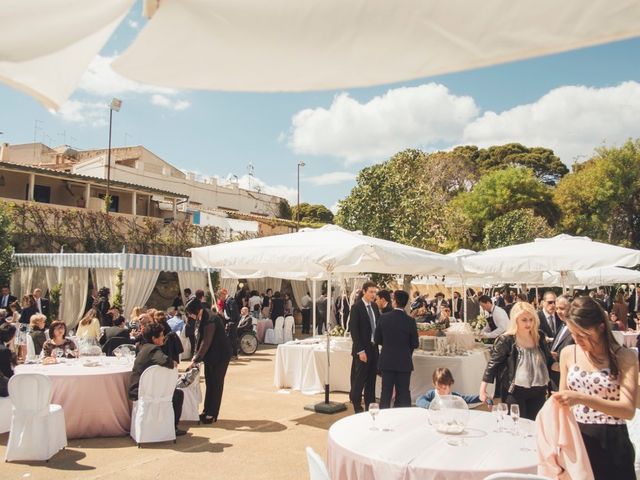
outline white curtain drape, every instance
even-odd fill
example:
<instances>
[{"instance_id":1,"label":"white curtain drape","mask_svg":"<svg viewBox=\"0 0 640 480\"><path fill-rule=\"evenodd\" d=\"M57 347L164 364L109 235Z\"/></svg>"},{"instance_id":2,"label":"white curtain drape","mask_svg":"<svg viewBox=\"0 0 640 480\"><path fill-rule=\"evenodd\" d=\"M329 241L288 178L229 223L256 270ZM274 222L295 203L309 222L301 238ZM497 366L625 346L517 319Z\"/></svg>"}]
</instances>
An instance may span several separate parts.
<instances>
[{"instance_id":1,"label":"white curtain drape","mask_svg":"<svg viewBox=\"0 0 640 480\"><path fill-rule=\"evenodd\" d=\"M231 295L235 295L237 289L238 281L237 279L233 278L220 278L220 289L225 288L228 292Z\"/></svg>"},{"instance_id":2,"label":"white curtain drape","mask_svg":"<svg viewBox=\"0 0 640 480\"><path fill-rule=\"evenodd\" d=\"M307 280L303 281L293 280L291 282L292 291L295 302L299 309L301 308L302 302L302 298L305 296L307 292L311 292L311 282Z\"/></svg>"},{"instance_id":3,"label":"white curtain drape","mask_svg":"<svg viewBox=\"0 0 640 480\"><path fill-rule=\"evenodd\" d=\"M66 324L68 328L75 328L83 313L88 291L88 269L84 268L63 268L61 282L62 283L60 317Z\"/></svg>"},{"instance_id":4,"label":"white curtain drape","mask_svg":"<svg viewBox=\"0 0 640 480\"><path fill-rule=\"evenodd\" d=\"M58 267L46 267L45 270L46 285L48 290L51 290L54 286L60 282L60 272Z\"/></svg>"},{"instance_id":5,"label":"white curtain drape","mask_svg":"<svg viewBox=\"0 0 640 480\"><path fill-rule=\"evenodd\" d=\"M22 267L20 276L19 287L18 291L13 292L20 302L23 295L28 294L32 292L32 287L33 279L35 271L35 267Z\"/></svg>"},{"instance_id":6,"label":"white curtain drape","mask_svg":"<svg viewBox=\"0 0 640 480\"><path fill-rule=\"evenodd\" d=\"M19 294L20 283L21 275L21 270L20 268L16 268L12 273L10 281L10 290L13 295L17 297Z\"/></svg>"},{"instance_id":7,"label":"white curtain drape","mask_svg":"<svg viewBox=\"0 0 640 480\"><path fill-rule=\"evenodd\" d=\"M183 290L186 288L190 288L193 294L196 290L200 289L206 292L208 288L208 281L206 272L181 272L177 272L179 282L180 294L182 295ZM184 297L183 302L187 300Z\"/></svg>"},{"instance_id":8,"label":"white curtain drape","mask_svg":"<svg viewBox=\"0 0 640 480\"><path fill-rule=\"evenodd\" d=\"M275 292L280 290L282 286L282 279L280 279L269 277L249 279L248 280L249 289L258 291L259 294L265 293L267 289L271 288Z\"/></svg>"},{"instance_id":9,"label":"white curtain drape","mask_svg":"<svg viewBox=\"0 0 640 480\"><path fill-rule=\"evenodd\" d=\"M139 306L144 306L146 302L149 298L156 284L160 272L151 270L124 270L124 289L123 293L124 313L125 319L129 318L134 307Z\"/></svg>"},{"instance_id":10,"label":"white curtain drape","mask_svg":"<svg viewBox=\"0 0 640 480\"><path fill-rule=\"evenodd\" d=\"M111 294L111 298L113 298L115 294L116 290L116 286L118 269L104 269L100 268L94 270L94 280L95 278L94 288L98 290L103 287L109 288Z\"/></svg>"}]
</instances>

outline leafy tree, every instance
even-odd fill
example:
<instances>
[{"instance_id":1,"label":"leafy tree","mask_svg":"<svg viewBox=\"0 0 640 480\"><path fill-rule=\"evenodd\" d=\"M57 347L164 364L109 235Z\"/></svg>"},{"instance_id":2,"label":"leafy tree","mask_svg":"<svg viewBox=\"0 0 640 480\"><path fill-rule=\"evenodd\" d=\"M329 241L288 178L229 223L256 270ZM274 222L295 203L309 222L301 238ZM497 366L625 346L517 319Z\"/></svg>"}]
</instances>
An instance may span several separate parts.
<instances>
[{"instance_id":1,"label":"leafy tree","mask_svg":"<svg viewBox=\"0 0 640 480\"><path fill-rule=\"evenodd\" d=\"M559 216L559 212L553 201L551 188L544 184L534 176L531 170L519 167L510 167L490 173L485 174L470 192L461 193L451 205L460 209L469 223L470 237L468 242L462 242L462 246L480 249L483 244L484 229L489 223L513 210L526 209L532 209L535 215L543 217L551 225L555 225Z\"/></svg>"},{"instance_id":2,"label":"leafy tree","mask_svg":"<svg viewBox=\"0 0 640 480\"><path fill-rule=\"evenodd\" d=\"M574 172L564 177L556 189L554 197L562 212L561 226L568 232L579 235L586 235L605 242L630 246L634 248L640 248L640 139L627 141L621 148L601 148L593 158L577 166Z\"/></svg>"},{"instance_id":3,"label":"leafy tree","mask_svg":"<svg viewBox=\"0 0 640 480\"><path fill-rule=\"evenodd\" d=\"M311 223L333 223L334 219L334 215L326 206L319 204L310 204L305 202L300 204L300 211L299 218L300 222ZM298 207L294 206L292 209L292 220L298 220Z\"/></svg>"},{"instance_id":4,"label":"leafy tree","mask_svg":"<svg viewBox=\"0 0 640 480\"><path fill-rule=\"evenodd\" d=\"M287 219L292 219L292 209L289 203L286 199L281 199L279 205L278 212L277 216L280 218Z\"/></svg>"},{"instance_id":5,"label":"leafy tree","mask_svg":"<svg viewBox=\"0 0 640 480\"><path fill-rule=\"evenodd\" d=\"M543 217L537 216L532 209L519 209L510 211L494 220L485 227L483 233L484 233L483 246L486 249L497 248L520 243L524 243L532 241L536 238L547 238L553 236L554 231Z\"/></svg>"},{"instance_id":6,"label":"leafy tree","mask_svg":"<svg viewBox=\"0 0 640 480\"><path fill-rule=\"evenodd\" d=\"M13 264L12 260L13 248L11 242L11 237L14 230L14 226L10 216L5 208L0 208L0 285L9 284L11 275L13 271Z\"/></svg>"}]
</instances>

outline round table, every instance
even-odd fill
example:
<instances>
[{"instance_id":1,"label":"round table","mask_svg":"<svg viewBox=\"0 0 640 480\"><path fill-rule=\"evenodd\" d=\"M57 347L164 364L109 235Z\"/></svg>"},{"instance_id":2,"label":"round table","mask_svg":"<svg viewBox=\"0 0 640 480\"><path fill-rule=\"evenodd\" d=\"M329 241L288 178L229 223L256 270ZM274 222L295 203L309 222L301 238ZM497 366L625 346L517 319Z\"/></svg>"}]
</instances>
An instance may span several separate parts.
<instances>
[{"instance_id":1,"label":"round table","mask_svg":"<svg viewBox=\"0 0 640 480\"><path fill-rule=\"evenodd\" d=\"M621 332L624 338L624 346L625 346L629 348L636 347L637 338L640 333L640 332L632 331L624 331L626 332Z\"/></svg>"},{"instance_id":2,"label":"round table","mask_svg":"<svg viewBox=\"0 0 640 480\"><path fill-rule=\"evenodd\" d=\"M470 410L469 424L462 435L439 434L428 422L429 411L419 408L383 409L375 420L380 430L371 431L372 419L367 412L346 417L333 424L329 431L328 450L328 467L331 478L379 480L480 480L493 473L502 472L536 473L538 464L535 437L517 437L509 433L496 433L496 417L490 413ZM524 428L533 433L535 429L532 421L521 419Z\"/></svg>"},{"instance_id":3,"label":"round table","mask_svg":"<svg viewBox=\"0 0 640 480\"><path fill-rule=\"evenodd\" d=\"M133 363L126 360L113 357L87 357L76 360L68 360L64 363L48 365L38 364L20 365L16 367L15 374L32 373L40 373L50 378L52 383L52 392L51 403L58 404L63 407L68 438L82 438L105 437L126 435L129 431L131 419L131 408L127 393ZM83 364L89 360L102 362L100 366L88 367Z\"/></svg>"}]
</instances>

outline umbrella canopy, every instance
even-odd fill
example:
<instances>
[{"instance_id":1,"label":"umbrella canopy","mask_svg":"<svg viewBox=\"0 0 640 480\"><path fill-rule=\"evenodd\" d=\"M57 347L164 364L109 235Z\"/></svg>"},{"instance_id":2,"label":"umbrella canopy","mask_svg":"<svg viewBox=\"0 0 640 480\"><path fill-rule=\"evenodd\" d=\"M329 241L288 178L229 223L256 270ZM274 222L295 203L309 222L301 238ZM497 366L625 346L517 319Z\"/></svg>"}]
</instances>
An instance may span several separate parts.
<instances>
[{"instance_id":1,"label":"umbrella canopy","mask_svg":"<svg viewBox=\"0 0 640 480\"><path fill-rule=\"evenodd\" d=\"M456 273L458 266L455 259L425 250L367 236L332 225L327 225L318 229L303 229L296 233L259 238L190 249L194 265L203 267L220 268L240 273L261 272L273 277L277 272L304 273L309 278L327 278L334 275L344 273L370 272L396 274L445 274Z\"/></svg>"},{"instance_id":2,"label":"umbrella canopy","mask_svg":"<svg viewBox=\"0 0 640 480\"><path fill-rule=\"evenodd\" d=\"M408 0L393 2L386 0L270 0L144 0L144 11L151 19L127 51L113 65L123 75L144 83L179 88L243 91L297 91L348 88L396 82L512 61L633 37L640 34L640 5L638 0L590 0L515 2L511 0L486 0L478 3L465 0ZM3 3L0 18L0 79L33 95L50 108L61 105L69 96L94 55L99 52L134 0L23 0Z\"/></svg>"},{"instance_id":3,"label":"umbrella canopy","mask_svg":"<svg viewBox=\"0 0 640 480\"><path fill-rule=\"evenodd\" d=\"M564 280L565 285L582 286L603 286L621 283L635 283L640 282L640 271L617 267L605 267L586 270L569 271ZM545 285L561 286L563 283L562 275L558 272L549 272L544 274L543 283Z\"/></svg>"},{"instance_id":4,"label":"umbrella canopy","mask_svg":"<svg viewBox=\"0 0 640 480\"><path fill-rule=\"evenodd\" d=\"M466 274L492 274L502 272L520 273L525 272L540 272L555 271L564 272L614 266L632 267L640 264L640 250L636 250L593 241L587 237L577 237L564 234L548 239L537 239L533 242L494 249L461 258L461 262Z\"/></svg>"}]
</instances>

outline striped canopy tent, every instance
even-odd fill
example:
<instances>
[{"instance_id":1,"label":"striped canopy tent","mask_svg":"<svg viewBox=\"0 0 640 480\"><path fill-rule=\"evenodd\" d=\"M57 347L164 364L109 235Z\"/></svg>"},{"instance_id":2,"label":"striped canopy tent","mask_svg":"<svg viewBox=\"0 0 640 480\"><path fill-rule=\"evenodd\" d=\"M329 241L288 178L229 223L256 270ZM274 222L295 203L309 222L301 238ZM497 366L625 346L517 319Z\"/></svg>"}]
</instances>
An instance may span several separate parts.
<instances>
[{"instance_id":1,"label":"striped canopy tent","mask_svg":"<svg viewBox=\"0 0 640 480\"><path fill-rule=\"evenodd\" d=\"M82 316L88 295L89 274L91 274L94 286L109 288L112 294L116 291L117 275L119 270L123 271L122 295L125 318L129 318L134 307L145 305L155 286L160 272L177 272L180 288L203 289L209 287L208 269L194 267L189 257L182 257L116 253L30 253L13 255L14 263L17 267L12 278L12 289L15 294L21 295L29 293L35 288L51 289L59 282L62 286L61 293L60 316L69 327L74 327Z\"/></svg>"}]
</instances>

